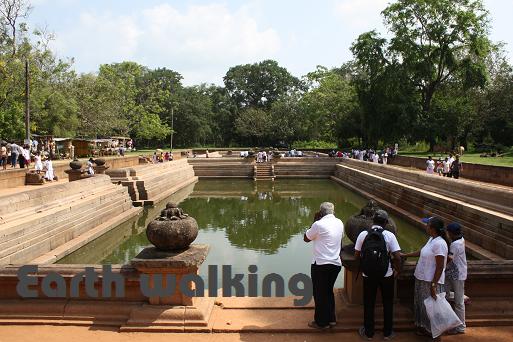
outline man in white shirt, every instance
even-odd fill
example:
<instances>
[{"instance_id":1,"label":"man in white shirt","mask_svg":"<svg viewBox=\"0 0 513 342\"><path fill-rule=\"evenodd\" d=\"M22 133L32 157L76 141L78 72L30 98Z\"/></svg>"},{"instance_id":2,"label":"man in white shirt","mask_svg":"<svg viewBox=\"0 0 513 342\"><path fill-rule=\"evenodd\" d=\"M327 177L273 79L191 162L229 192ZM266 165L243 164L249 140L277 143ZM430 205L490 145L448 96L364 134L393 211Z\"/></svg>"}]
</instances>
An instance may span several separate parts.
<instances>
[{"instance_id":1,"label":"man in white shirt","mask_svg":"<svg viewBox=\"0 0 513 342\"><path fill-rule=\"evenodd\" d=\"M313 241L313 258L311 268L311 276L313 287L313 296L315 304L315 312L314 321L309 323L310 328L325 329L330 327L336 325L335 306L335 300L333 290L334 285L341 268L340 249L341 251L341 242L344 235L344 227L342 221L334 216L334 204L329 202L323 202L320 207L320 211L316 214L315 221L304 235L304 241L307 242Z\"/></svg>"},{"instance_id":2,"label":"man in white shirt","mask_svg":"<svg viewBox=\"0 0 513 342\"><path fill-rule=\"evenodd\" d=\"M388 340L394 337L393 326L394 275L397 276L400 266L400 247L396 237L393 233L384 229L388 222L388 215L386 211L382 210L377 210L373 218L373 225L369 231L362 231L358 237L355 246L355 256L361 261L361 269L365 271L369 262L375 262L371 267L373 274L367 274L363 273L364 301L364 326L359 330L359 334L365 339L369 340L373 338L374 334L374 315L375 301L378 288L381 290L383 306L384 320L384 327L383 331L385 340ZM378 239L376 244L370 241L375 238ZM385 257L374 257L380 254ZM384 252L379 254L381 248ZM373 254L370 258L367 254ZM378 263L383 260L385 263ZM388 257L391 253L392 258Z\"/></svg>"}]
</instances>

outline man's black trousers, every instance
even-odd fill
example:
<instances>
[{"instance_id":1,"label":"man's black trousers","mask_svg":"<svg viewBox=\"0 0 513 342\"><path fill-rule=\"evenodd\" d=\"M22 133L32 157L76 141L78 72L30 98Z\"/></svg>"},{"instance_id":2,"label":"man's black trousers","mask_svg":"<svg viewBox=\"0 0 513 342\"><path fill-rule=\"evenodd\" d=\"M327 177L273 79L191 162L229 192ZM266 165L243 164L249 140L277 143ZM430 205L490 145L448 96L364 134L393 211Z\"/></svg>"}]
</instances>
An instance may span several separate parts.
<instances>
[{"instance_id":1,"label":"man's black trousers","mask_svg":"<svg viewBox=\"0 0 513 342\"><path fill-rule=\"evenodd\" d=\"M363 282L364 292L363 290L364 312L364 326L367 337L374 337L374 328L375 324L374 319L376 297L378 288L381 290L383 307L384 324L384 328L383 332L384 336L390 336L393 330L393 311L394 289L394 277L392 276L375 279L364 277Z\"/></svg>"},{"instance_id":2,"label":"man's black trousers","mask_svg":"<svg viewBox=\"0 0 513 342\"><path fill-rule=\"evenodd\" d=\"M335 309L335 300L333 290L334 285L338 275L341 270L341 266L337 266L332 264L317 265L315 263L311 265L311 275L313 287L313 294L315 305L315 310L314 321L320 326L327 326L331 322L336 322Z\"/></svg>"}]
</instances>

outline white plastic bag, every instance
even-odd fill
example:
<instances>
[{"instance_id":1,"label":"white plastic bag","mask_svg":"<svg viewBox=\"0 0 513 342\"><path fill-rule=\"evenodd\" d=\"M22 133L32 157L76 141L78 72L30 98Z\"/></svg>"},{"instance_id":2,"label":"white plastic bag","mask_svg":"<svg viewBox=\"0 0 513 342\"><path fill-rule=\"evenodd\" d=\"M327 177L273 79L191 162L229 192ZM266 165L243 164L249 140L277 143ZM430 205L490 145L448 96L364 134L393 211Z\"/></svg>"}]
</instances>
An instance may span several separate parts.
<instances>
[{"instance_id":1,"label":"white plastic bag","mask_svg":"<svg viewBox=\"0 0 513 342\"><path fill-rule=\"evenodd\" d=\"M446 331L457 327L461 325L462 323L454 312L450 304L446 299L446 292L438 293L436 301L430 296L424 300L424 304L426 308L426 311L430 321L431 327L431 331L433 338L435 338L441 335Z\"/></svg>"}]
</instances>

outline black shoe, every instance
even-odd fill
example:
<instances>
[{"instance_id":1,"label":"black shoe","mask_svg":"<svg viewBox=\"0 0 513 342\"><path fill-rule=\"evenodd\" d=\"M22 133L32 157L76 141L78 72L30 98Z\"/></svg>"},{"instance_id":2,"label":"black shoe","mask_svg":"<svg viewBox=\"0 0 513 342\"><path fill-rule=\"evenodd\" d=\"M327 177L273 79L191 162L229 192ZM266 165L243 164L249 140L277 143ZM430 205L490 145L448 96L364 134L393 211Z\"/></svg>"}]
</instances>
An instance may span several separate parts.
<instances>
[{"instance_id":1,"label":"black shoe","mask_svg":"<svg viewBox=\"0 0 513 342\"><path fill-rule=\"evenodd\" d=\"M314 321L312 321L308 323L308 326L312 328L321 330L330 329L330 325L329 324L325 326L321 326L319 325Z\"/></svg>"},{"instance_id":2,"label":"black shoe","mask_svg":"<svg viewBox=\"0 0 513 342\"><path fill-rule=\"evenodd\" d=\"M361 338L365 340L370 341L372 340L372 337L368 337L365 332L365 328L364 327L360 327L358 332Z\"/></svg>"}]
</instances>

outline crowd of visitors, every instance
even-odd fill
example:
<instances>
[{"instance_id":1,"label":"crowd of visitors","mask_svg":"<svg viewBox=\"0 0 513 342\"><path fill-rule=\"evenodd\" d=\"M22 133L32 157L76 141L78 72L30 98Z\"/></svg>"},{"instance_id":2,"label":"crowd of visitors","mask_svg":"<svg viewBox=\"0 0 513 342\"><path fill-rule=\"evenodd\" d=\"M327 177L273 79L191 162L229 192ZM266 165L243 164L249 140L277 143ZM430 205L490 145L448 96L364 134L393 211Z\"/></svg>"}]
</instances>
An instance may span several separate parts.
<instances>
[{"instance_id":1,"label":"crowd of visitors","mask_svg":"<svg viewBox=\"0 0 513 342\"><path fill-rule=\"evenodd\" d=\"M256 155L256 162L259 163L271 162L273 157L273 152L271 151L268 152L264 151L259 151Z\"/></svg>"},{"instance_id":2,"label":"crowd of visitors","mask_svg":"<svg viewBox=\"0 0 513 342\"><path fill-rule=\"evenodd\" d=\"M415 282L413 297L416 334L429 336L434 341L440 341L442 334L465 334L465 282L467 275L467 263L462 228L459 223L452 223L446 226L442 218L434 217L423 219L429 239L420 251L409 253L403 253L395 235L385 228L389 220L387 212L379 209L373 216L373 224L371 228L360 233L355 244L355 258L360 261L360 268L363 278L363 295L364 309L363 326L357 331L363 340L372 340L375 333L375 304L378 288L381 292L383 307L383 334L385 341L395 337L393 311L395 287L395 278L400 274L402 261L409 257L418 257L414 274ZM335 314L335 303L333 295L334 284L341 267L340 251L344 230L343 223L334 216L334 204L326 202L321 204L320 211L315 214L314 222L304 235L304 242L313 242L313 256L311 271L315 309L314 319L308 326L318 329L328 329L337 324ZM454 302L452 307L448 301Z\"/></svg>"},{"instance_id":3,"label":"crowd of visitors","mask_svg":"<svg viewBox=\"0 0 513 342\"><path fill-rule=\"evenodd\" d=\"M36 173L40 174L41 172L45 173L44 178L50 181L54 180L55 176L53 170L52 158L50 153L45 153L38 150L38 144L35 139L31 144L20 145L14 142L6 143L8 142L3 142L0 146L0 169L5 170L8 168L13 169L18 167L23 169L25 168L29 168L33 159Z\"/></svg>"},{"instance_id":4,"label":"crowd of visitors","mask_svg":"<svg viewBox=\"0 0 513 342\"><path fill-rule=\"evenodd\" d=\"M393 158L397 153L397 147L388 147L382 150L376 150L371 148L359 149L353 149L349 152L337 151L333 150L327 154L331 157L344 158L349 158L376 163L381 163L387 165L389 158Z\"/></svg>"},{"instance_id":5,"label":"crowd of visitors","mask_svg":"<svg viewBox=\"0 0 513 342\"><path fill-rule=\"evenodd\" d=\"M426 162L426 172L429 174L434 174L435 172L440 176L448 177L452 177L458 179L462 170L463 170L459 155L449 154L445 159L439 158L436 162L430 155Z\"/></svg>"},{"instance_id":6,"label":"crowd of visitors","mask_svg":"<svg viewBox=\"0 0 513 342\"><path fill-rule=\"evenodd\" d=\"M153 154L152 159L152 163L157 164L155 163L160 163L170 161L174 160L173 159L173 153L168 151L164 152L158 148Z\"/></svg>"}]
</instances>

